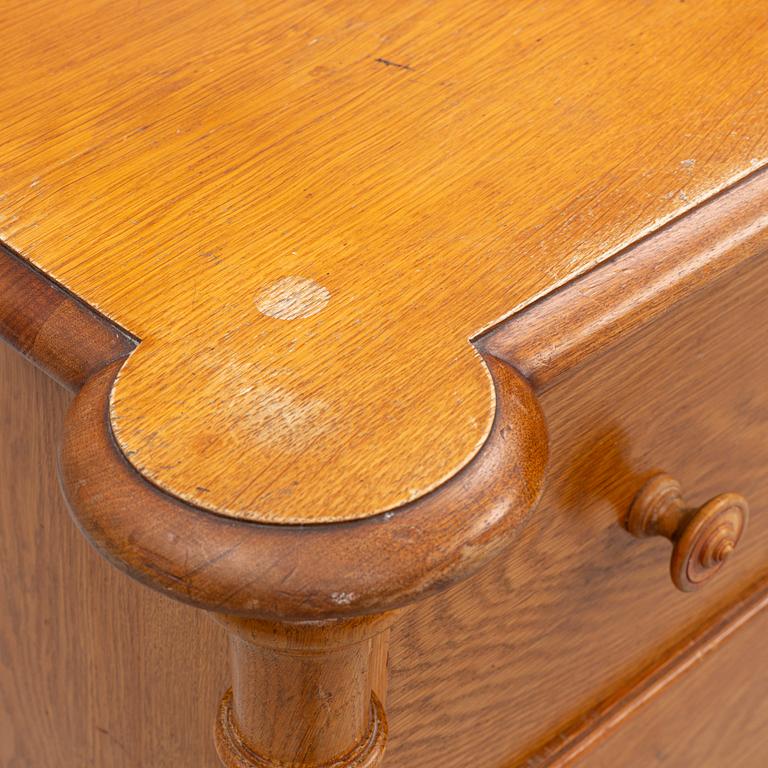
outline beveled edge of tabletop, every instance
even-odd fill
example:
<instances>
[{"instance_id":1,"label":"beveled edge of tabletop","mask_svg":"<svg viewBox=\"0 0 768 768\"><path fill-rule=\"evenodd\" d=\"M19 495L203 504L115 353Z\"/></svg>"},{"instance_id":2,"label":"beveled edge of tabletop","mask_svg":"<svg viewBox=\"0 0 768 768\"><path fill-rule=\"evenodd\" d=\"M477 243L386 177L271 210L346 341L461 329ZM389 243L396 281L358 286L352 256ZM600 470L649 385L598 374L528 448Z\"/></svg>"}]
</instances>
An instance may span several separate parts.
<instances>
[{"instance_id":1,"label":"beveled edge of tabletop","mask_svg":"<svg viewBox=\"0 0 768 768\"><path fill-rule=\"evenodd\" d=\"M236 614L296 620L373 612L405 604L471 574L508 542L535 504L542 490L548 447L545 423L532 389L514 369L486 356L500 402L493 432L473 462L437 490L394 511L358 521L304 525L267 524L225 517L175 498L145 479L124 456L113 435L109 414L109 399L118 371L138 343L5 247L0 250L0 335L76 394L66 420L59 470L63 490L75 522L100 553L141 582L200 607Z\"/></svg>"},{"instance_id":2,"label":"beveled edge of tabletop","mask_svg":"<svg viewBox=\"0 0 768 768\"><path fill-rule=\"evenodd\" d=\"M122 363L139 342L111 324L4 247L0 255L0 335L77 394L67 420L59 470L63 489L76 523L101 553L140 581L194 605L235 614L299 620L369 613L399 607L470 575L509 544L540 497L544 481L548 446L546 424L535 395L592 354L622 338L738 263L768 253L768 173L760 170L508 319L474 342L491 372L497 392L497 411L491 435L472 462L439 488L395 510L358 521L304 525L273 525L226 518L179 500L151 484L125 459L112 435L108 407L110 391Z\"/></svg>"}]
</instances>

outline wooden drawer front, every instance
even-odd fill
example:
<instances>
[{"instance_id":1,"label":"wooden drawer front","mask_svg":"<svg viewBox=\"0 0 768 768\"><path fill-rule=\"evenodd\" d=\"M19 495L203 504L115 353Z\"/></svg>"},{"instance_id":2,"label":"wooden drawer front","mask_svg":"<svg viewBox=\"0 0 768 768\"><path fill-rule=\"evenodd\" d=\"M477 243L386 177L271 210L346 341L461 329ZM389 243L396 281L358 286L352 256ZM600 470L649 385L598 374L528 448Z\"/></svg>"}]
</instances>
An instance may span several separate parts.
<instances>
[{"instance_id":1,"label":"wooden drawer front","mask_svg":"<svg viewBox=\"0 0 768 768\"><path fill-rule=\"evenodd\" d=\"M459 768L471 764L489 768L544 764L569 727L672 650L708 618L723 610L768 570L768 520L763 512L767 500L768 426L768 318L768 265L763 257L753 259L693 295L615 347L594 356L541 394L552 440L552 457L545 496L529 527L506 555L470 582L414 613L394 629L390 707L393 734L387 765L436 765ZM728 490L744 494L752 506L748 533L726 568L700 591L687 595L673 588L669 573L671 546L665 539L634 540L621 526L629 505L644 481L659 469L675 475L695 505Z\"/></svg>"},{"instance_id":2,"label":"wooden drawer front","mask_svg":"<svg viewBox=\"0 0 768 768\"><path fill-rule=\"evenodd\" d=\"M768 752L768 644L764 641L768 633L768 596L763 594L746 622L720 628L703 645L692 648L685 671L666 686L645 701L590 753L573 764L582 768L653 768L658 765L667 768L760 768L765 765Z\"/></svg>"}]
</instances>

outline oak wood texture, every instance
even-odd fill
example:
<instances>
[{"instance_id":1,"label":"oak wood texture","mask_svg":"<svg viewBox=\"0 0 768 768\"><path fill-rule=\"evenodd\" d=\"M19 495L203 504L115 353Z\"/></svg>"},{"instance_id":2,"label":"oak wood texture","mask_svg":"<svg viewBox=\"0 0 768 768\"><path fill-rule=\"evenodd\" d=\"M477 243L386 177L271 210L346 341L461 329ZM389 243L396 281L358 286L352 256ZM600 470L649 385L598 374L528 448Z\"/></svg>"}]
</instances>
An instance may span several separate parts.
<instances>
[{"instance_id":1,"label":"oak wood texture","mask_svg":"<svg viewBox=\"0 0 768 768\"><path fill-rule=\"evenodd\" d=\"M739 589L764 566L761 518L756 518L742 554L704 595L676 597L668 582L664 555L631 539L621 528L621 519L653 461L681 472L681 456L688 468L680 477L701 501L731 482L762 508L763 431L765 364L761 341L765 330L765 259L759 254L685 302L686 286L664 304L667 315L645 329L634 326L623 347L593 354L544 393L544 407L557 438L551 483L539 514L512 552L467 586L407 614L395 629L392 646L389 764L393 766L416 764L465 765L467 759L507 768L510 755L536 749L536 742L557 731L589 701L599 701L654 657L686 638L703 618L734 602ZM620 620L630 604L637 615L654 617L652 621ZM729 360L739 359L741 377L729 376ZM643 377L651 362L664 376ZM209 664L201 665L201 685L209 678ZM207 658L211 651L202 644L195 657ZM632 266L632 254L625 255L622 266ZM571 287L577 295L585 295L577 282ZM169 626L166 639L180 635ZM602 268L617 276L613 263ZM615 337L606 331L606 343Z\"/></svg>"},{"instance_id":2,"label":"oak wood texture","mask_svg":"<svg viewBox=\"0 0 768 768\"><path fill-rule=\"evenodd\" d=\"M540 751L554 740L565 749L572 726L652 669L698 632L699 626L737 603L753 584L768 575L765 553L768 543L765 424L768 411L768 361L767 254L766 249L683 299L681 290L649 324L637 326L613 347L609 328L602 334L608 346L580 357L578 365L551 382L540 398L551 435L551 457L545 493L528 525L508 552L466 583L406 613L392 628L388 713L392 765L438 765L442 768L546 766ZM748 531L728 566L700 592L683 595L669 580L669 546L652 539L638 541L624 529L624 518L641 485L662 468L676 474L692 504L700 504L728 487L750 499L752 513ZM716 693L695 699L701 721L713 722L720 710ZM566 288L587 301L592 297L576 282ZM621 280L627 273L608 263L602 267ZM618 263L642 281L631 260ZM556 308L549 318L555 328Z\"/></svg>"},{"instance_id":3,"label":"oak wood texture","mask_svg":"<svg viewBox=\"0 0 768 768\"><path fill-rule=\"evenodd\" d=\"M4 344L0 344L0 638L0 768L162 768L183 765L189 768L212 768L217 762L211 728L218 701L231 680L227 664L227 639L223 628L204 613L179 605L119 574L93 551L71 523L56 478L56 453L71 396ZM386 698L386 664L388 631L371 639L370 681L364 682L382 704ZM263 705L276 700L268 696L257 699Z\"/></svg>"},{"instance_id":4,"label":"oak wood texture","mask_svg":"<svg viewBox=\"0 0 768 768\"><path fill-rule=\"evenodd\" d=\"M370 673L374 639L388 629L394 617L386 614L381 616L287 625L250 619L220 618L228 629L234 677L233 686L224 696L216 729L216 742L219 755L227 768L263 768L293 766L304 768L376 768L381 765L387 740L387 722L383 706L373 689L377 682Z\"/></svg>"},{"instance_id":5,"label":"oak wood texture","mask_svg":"<svg viewBox=\"0 0 768 768\"><path fill-rule=\"evenodd\" d=\"M65 386L76 391L95 373L110 362L126 357L135 346L135 342L111 323L101 318L89 308L33 269L0 243L0 338L5 338L17 349Z\"/></svg>"},{"instance_id":6,"label":"oak wood texture","mask_svg":"<svg viewBox=\"0 0 768 768\"><path fill-rule=\"evenodd\" d=\"M577 369L584 360L622 342L644 326L667 312L688 295L707 286L741 263L751 259L764 259L768 250L768 172L761 170L714 197L679 219L646 236L614 258L526 308L484 336L479 342L482 349L515 366L539 393L556 383L561 376ZM719 303L714 295L712 307L706 314L719 315ZM649 359L649 373L655 369Z\"/></svg>"},{"instance_id":7,"label":"oak wood texture","mask_svg":"<svg viewBox=\"0 0 768 768\"><path fill-rule=\"evenodd\" d=\"M233 690L223 698L216 734L219 756L228 768L380 765L388 718L395 725L387 760L394 765L535 764L557 733L577 743L574 725L763 577L767 527L758 517L742 555L696 602L680 603L647 552L620 527L634 493L661 466L680 477L696 505L714 480L761 500L765 370L766 176L756 170L765 160L763 63L768 41L759 3L649 3L637 10L585 0L564 6L503 9L489 2L422 7L284 2L260 9L154 0L139 7L85 0L61 6L37 0L10 16L0 96L9 118L0 125L0 237L60 288L6 252L0 278L0 333L77 393L67 419L59 470L72 515L95 546L115 564L168 595L221 614L230 634ZM505 561L394 628L394 667L408 686L393 684L390 717L382 709L387 637L348 636L349 629L388 620L382 613L440 591L475 572L514 540L541 492L547 456L547 425L531 384L546 397L546 418L557 430L554 473L542 511ZM451 658L451 687L424 658ZM462 614L489 631L469 633ZM400 652L422 651L415 667ZM501 590L484 586L500 572ZM725 379L735 358L741 375Z\"/></svg>"},{"instance_id":8,"label":"oak wood texture","mask_svg":"<svg viewBox=\"0 0 768 768\"><path fill-rule=\"evenodd\" d=\"M528 385L513 369L489 357L488 364L500 391L498 425L473 464L433 494L386 515L364 521L316 526L269 526L212 515L171 498L143 480L114 445L106 417L109 393L120 362L111 364L89 380L73 401L62 445L60 468L62 487L78 525L105 556L143 582L177 598L217 612L289 621L383 612L432 594L470 575L505 548L516 535L540 495L547 458L547 432L538 404Z\"/></svg>"},{"instance_id":9,"label":"oak wood texture","mask_svg":"<svg viewBox=\"0 0 768 768\"><path fill-rule=\"evenodd\" d=\"M218 765L212 737L212 725L218 701L229 683L226 633L204 613L169 600L123 576L97 555L72 524L60 492L56 472L56 453L71 395L6 345L0 342L0 768L206 768Z\"/></svg>"},{"instance_id":10,"label":"oak wood texture","mask_svg":"<svg viewBox=\"0 0 768 768\"><path fill-rule=\"evenodd\" d=\"M596 407L595 403L607 408L600 395L606 386L613 393L617 380L623 383L626 372L634 364L639 371L644 370L643 363L648 366L652 360L654 365L661 366L661 370L668 370L669 380L676 384L668 392L664 386L668 383L666 379L658 383L658 392L649 392L639 387L636 391L640 401L625 406L638 420L632 435L640 435L642 440L646 440L647 424L654 423L655 414L649 419L647 410L650 403L662 404L667 401L673 405L679 402L683 391L688 398L700 397L702 402L733 402L733 398L739 393L735 382L730 382L729 386L724 386L721 379L727 368L726 363L731 359L730 355L737 355L744 370L753 372L750 380L757 383L765 379L765 374L749 353L755 354L761 347L759 343L761 324L764 319L764 309L762 303L762 296L764 276L761 266L764 262L764 249L764 233L759 216L748 216L738 219L736 226L728 240L735 250L731 252L728 248L717 250L719 261L714 265L723 264L722 258L726 257L737 263L740 258L743 262L740 279L727 282L722 280L705 291L702 296L694 296L695 303L691 302L693 308L686 309L686 304L680 304L690 292L699 286L697 280L680 281L673 279L666 283L662 282L655 285L657 292L651 293L643 306L650 309L646 312L636 312L634 306L625 304L614 307L604 301L603 308L609 314L610 322L601 322L599 313L592 314L596 325L601 328L600 332L590 337L591 343L582 347L584 353L589 353L594 358L597 352L601 351L600 346L594 343L596 338L601 338L607 348L620 337L613 331L615 323L624 329L626 350L621 350L624 354L622 361L613 365L605 364L605 357L597 356L597 361L593 363L593 379L587 378L580 390L574 388L572 379L575 375L577 383L583 375L589 374L578 369L585 364L584 354L577 361L573 361L573 369L570 377L563 376L561 381L556 381L544 395L555 399L551 400L561 408L569 403L577 410L569 412L567 406L565 410L567 415L559 419L550 419L560 436L563 445L570 443L579 444L579 424L588 425L587 430L594 429L594 424L601 421L588 406L592 403L592 408ZM526 661L531 662L527 674L532 677L539 676L537 685L547 694L546 698L534 694L529 687L521 686L520 690L529 696L524 707L516 712L518 716L522 713L533 713L530 717L526 714L512 724L505 722L502 727L506 738L493 741L494 733L485 731L483 724L491 721L487 714L488 706L492 706L493 696L486 690L482 689L482 683L484 670L473 669L472 674L474 680L473 687L480 685L483 695L483 700L473 699L471 695L467 696L467 706L475 707L472 711L481 712L479 723L469 728L470 721L474 724L477 720L467 718L463 709L459 716L453 710L450 704L451 698L447 698L447 705L440 692L441 688L440 678L436 681L430 679L424 690L430 690L429 701L436 695L441 695L442 705L440 711L430 706L418 706L419 733L429 740L431 752L426 755L418 755L418 742L416 759L429 760L445 760L448 766L450 760L469 759L469 755L477 755L493 764L495 750L499 759L507 757L511 749L524 750L526 745L535 751L536 740L546 734L548 728L557 729L565 722L572 712L579 711L579 707L583 702L584 691L608 690L624 668L614 659L613 664L610 663L610 653L607 661L602 658L596 670L589 667L590 673L587 678L581 678L581 686L574 684L573 688L564 692L560 686L560 678L551 684L556 688L548 688L547 680L551 680L551 661L545 666L535 662L535 651L533 662L529 653L521 654L520 663ZM186 508L181 504L171 504L163 494L144 484L135 472L126 471L125 476L131 478L126 487L131 490L127 497L138 502L135 509L146 513L143 521L132 520L139 530L151 531L155 530L159 520L163 520L167 515L176 514L184 515L177 519L178 525L175 530L185 530L185 536L180 539L173 536L174 530L167 531L169 542L177 545L166 550L169 559L163 565L172 569L164 575L162 571L153 574L151 567L146 567L143 577L163 587L171 583L178 594L184 594L183 585L186 579L194 582L197 569L185 570L180 567L180 555L197 540L201 548L206 541L206 537L212 529L208 527L209 521L220 519ZM628 288L640 286L654 271L659 264L648 259L648 254L642 244L621 255L621 261L606 263L603 267L579 280L560 293L555 295L553 299L561 300L566 291L571 291L571 301L576 304L583 300L586 310L591 306L593 293L584 289L583 283L587 282L591 285L596 285L603 294L603 299L607 296L626 296ZM683 227L690 233L690 228L686 226L687 221L683 219L659 234L662 239L669 239L675 246L658 252L664 256L662 263L666 270L666 274L673 277L680 274L682 267L691 256L690 239L676 237L677 229ZM568 553L576 567L586 569L587 574L596 567L592 562L595 558L594 552L581 550L580 545L574 546L574 542L583 541L584 535L581 529L576 540L566 536L565 541L569 543L557 546L558 538L563 539L556 525L553 534L555 549L543 556L545 562L551 562L554 569L562 565L564 553ZM591 460L584 459L588 463L573 462L572 455L566 453L567 462L562 460L555 467L554 483L556 499L559 486L563 494L561 477L566 479L566 491L568 486L587 465L591 470L576 483L576 496L572 496L572 503L577 508L582 502L579 489L585 481L588 487L590 472L596 471L591 466ZM749 462L749 457L759 458L761 442L752 444L748 438L751 426L752 432L760 426L760 417L755 417L752 424L743 427L744 443L730 450L726 450L722 435L717 434L717 439L712 441L728 455L738 456L743 459L742 466L746 478L754 477L755 473ZM496 642L496 648L504 648L509 642L509 638L515 636L515 631L509 624L509 612L507 607L500 608L501 613L495 612L493 606L498 605L505 606L504 597L498 596L492 599L490 608L483 604L488 610L488 617L483 618L484 626L490 618L492 624L498 624L501 636L495 634L496 641L489 637L489 643ZM667 451L665 459L655 441L647 442L649 458L653 454L667 466L673 467L680 457L689 455L690 447L685 440L688 435L685 429L680 428L678 437L666 447L664 441L659 444ZM702 343L700 338L693 345L690 340L691 329L701 329L701 317L710 317L709 325L710 333L714 333L713 327L717 329L717 334L710 342L712 348L718 350L718 354L712 354L709 363L715 368L707 370L698 354L691 358L692 350L699 349ZM517 386L521 403L530 402L531 406L519 408L515 412L519 414L536 414L538 410L528 388L521 384L521 380L504 363L499 363L497 367L507 379L507 388L514 391ZM674 613L668 614L667 624L670 632L677 630L680 637L684 636L685 626L689 629L693 627L697 618L701 617L703 611L690 606L687 612L683 606L676 605ZM489 348L492 352L485 352L492 365L496 365L491 354L509 355L514 346L500 344L496 346L490 346L512 338L519 338L520 334L515 329L512 322L489 339ZM756 195L756 198L749 197L746 202L760 198L759 183L762 177L759 175L725 194L717 202L728 215L727 221L732 221L731 210L728 205L733 194L742 194L745 189L750 190L749 195ZM363 530L367 527L373 530L377 520L359 522L354 525L327 526L315 529L294 529L293 534L304 536L309 533L318 534L323 530L338 532L339 540L351 530L358 528ZM403 742L407 745L411 734L406 723L405 727L395 719L394 724L394 733L398 734L397 727L403 728L401 741L395 736L390 744L390 750L394 750L395 761L404 753L406 760L410 759L408 747L402 747ZM106 419L103 418L94 422L101 424L102 439L81 440L87 446L108 455L119 455L114 452L109 453L109 432ZM643 332L644 344L638 345L632 342L631 333L639 333L642 323L654 318L658 321L659 314L662 310L672 314L675 323L670 319ZM207 560L200 560L203 573L198 583L201 588L201 593L205 593L205 571L211 561L216 559L210 552L224 553L225 559L229 551L221 546L221 541L210 539L206 544L210 547ZM437 729L439 741L435 742L432 732L434 724L430 719L434 716L438 716L450 722L453 717L456 727L450 737L446 737L444 733ZM421 688L425 685L421 678L420 667L410 668L406 665L406 671L412 676L408 679L417 705L421 701L419 697ZM221 530L230 529L239 525L243 526L243 532L247 531L253 534L254 539L273 529L251 523L239 523L222 520L225 525ZM648 649L663 645L667 636L664 631L664 627L660 626L655 629L656 634L650 633L642 645L642 650L650 653ZM82 394L101 386L108 392L105 382L120 363L117 361L91 381ZM499 590L500 594L508 592L511 584L515 585L513 601L516 606L520 596L520 590L526 593L526 588L514 577L505 577L501 582L503 589ZM565 569L564 575L559 576L554 571L551 577L544 579L544 584L553 578L565 596L568 592L568 578L572 577L578 581L580 577ZM600 628L600 637L614 636L606 632L606 625L598 620L601 613L590 613L590 601L585 605L576 601L585 616L592 616L595 626ZM612 577L617 580L613 582L617 595L626 589L624 582L627 578L625 573L620 584L618 580L622 572L623 563L619 559L607 569L619 575ZM626 481L625 492L627 496L624 503L626 508L620 512L623 514L631 499L631 495L635 493L643 477L630 476ZM541 590L542 575L531 573L532 580L528 582L528 600L534 600ZM347 603L355 602L347 592L333 592L337 612L345 612ZM739 574L746 574L759 567L753 556L740 565L734 564ZM406 635L398 640L408 648L417 647L420 634L417 630L413 636ZM553 616L544 611L542 630L539 636L551 631ZM463 681L461 671L467 662L459 660L457 664L457 672L456 684L460 688ZM712 262L701 263L706 268L703 274L710 279L718 273L718 269L711 269ZM542 525L551 523L551 519L545 515L543 519L534 518L534 530L541 530ZM236 595L243 591L243 581L235 579L235 574L230 574ZM129 555L134 542L129 534L120 545ZM499 703L499 711L503 712L513 697L509 697L509 690L504 688L504 704ZM683 340L671 350L666 350L670 338L675 338L675 334L679 334ZM716 219L717 210L714 206L705 206L694 216L705 210L712 219ZM555 625L569 621L559 613L562 608L562 602L556 601L558 612ZM111 468L115 470L112 480L120 482L121 473L119 461ZM513 560L519 567L529 561L531 553L530 551L522 561L516 553ZM712 594L712 603L706 603L713 611L718 598L722 599L722 590L718 589L718 595ZM530 540L527 534L518 546L525 552L530 546ZM458 637L453 642L454 647L466 647L467 639ZM605 473L616 467L612 463L616 458L609 455L609 460L604 468ZM632 273L633 279L628 285L621 280L628 270ZM475 742L469 753L467 744L479 736L484 737L482 742ZM619 407L613 394L608 399L609 407ZM732 477L734 484L744 481L740 472ZM106 414L106 395L102 395L101 413ZM217 582L215 571L207 589L212 589ZM328 602L320 607L323 611L330 612L334 610ZM478 593L474 591L478 586L476 582L471 593L474 606ZM249 610L264 610L263 605L257 608L258 603L251 603ZM491 667L497 674L499 670L498 660L491 662ZM259 560L257 556L250 561L242 560L251 567ZM507 429L499 431L499 438L510 436ZM731 278L738 277L740 270L733 271L725 277ZM397 670L402 660L395 657L393 668ZM425 619L426 627L431 620L431 613L427 611ZM709 395L701 391L706 383L710 386ZM513 428L519 421L516 417L508 421ZM527 313L522 313L514 322L519 319L525 322ZM639 606L646 598L642 593L637 600ZM755 488L749 494L759 497L759 489ZM430 520L426 516L419 521L423 526ZM570 641L565 642L566 648L575 651ZM745 210L759 210L758 206L747 206ZM541 440L533 440L533 444L541 448ZM561 391L568 393L564 398L558 390L558 386L563 387ZM531 435L535 430L523 430L523 434ZM550 318L556 318L557 303ZM542 306L538 305L532 309L541 313ZM733 342L734 338L740 340L743 348ZM519 445L520 441L516 437L512 441L513 445ZM245 591L254 587L250 582L246 584ZM623 459L617 464L620 469L625 466ZM712 414L706 413L706 422L712 419ZM349 610L354 612L360 607L352 605ZM608 355L618 354L618 350L608 351ZM557 690L558 699L553 697L552 690ZM595 467L601 467L600 461L594 460ZM612 614L613 607L601 615ZM502 412L501 426L504 426L505 417ZM98 491L107 490L105 482ZM512 687L520 684L513 678ZM444 749L450 750L447 755L440 753ZM511 337L502 332L512 330ZM710 311L712 306L717 306L717 312ZM287 534L292 531L289 527L283 530ZM481 652L477 659L486 659ZM658 608L654 603L653 610L659 613ZM686 382L689 389L685 390L682 386ZM122 551L112 547L113 553ZM721 458L719 452L714 455L717 459ZM562 635L555 635L559 640L563 640ZM557 701L557 706L552 707L552 701ZM747 396L748 401L753 401L754 397ZM98 437L97 433L92 433L91 438ZM585 601L589 592L583 592ZM678 269L673 268L676 258ZM103 441L103 446L99 448L99 440ZM480 595L484 592L480 582ZM447 612L450 616L452 609L448 607ZM500 398L500 403L504 403L506 398ZM660 351L666 351L666 359ZM637 381L644 380L638 374ZM626 391L622 389L620 393L627 395ZM415 517L404 519L414 521ZM425 543L425 551L428 551L428 545ZM627 553L622 550L622 558ZM583 652L583 648L579 647L578 651ZM753 346L744 346L751 342ZM438 583L433 586L445 586ZM598 606L605 605L598 601ZM231 595L227 595L227 599L231 599ZM713 492L719 489L709 489ZM592 580L587 576L587 582ZM593 695L598 698L599 693ZM596 494L600 497L601 491ZM563 495L567 498L568 492ZM417 535L414 529L413 536ZM723 481L728 481L724 476ZM234 543L239 547L239 542ZM244 576L242 571L239 576ZM640 578L640 573L635 577ZM437 743L438 749L434 750ZM742 390L741 396L745 396ZM664 570L660 566L659 571ZM725 605L724 601L719 605ZM460 761L455 765L461 765ZM697 445L698 450L702 447ZM535 374L532 378L536 380ZM646 578L644 573L642 578Z\"/></svg>"},{"instance_id":11,"label":"oak wood texture","mask_svg":"<svg viewBox=\"0 0 768 768\"><path fill-rule=\"evenodd\" d=\"M76 389L89 381L69 420L75 424L65 440L62 463L64 488L76 502L75 517L94 537L103 554L150 585L175 593L183 599L216 610L273 617L281 620L382 610L444 587L474 571L508 543L540 494L547 457L547 432L531 389L514 371L489 359L488 365L502 394L500 409L502 428L485 446L473 468L446 485L441 496L405 506L400 517L392 513L383 516L384 527L327 526L321 530L238 525L203 513L157 491L130 467L116 448L106 415L109 387L134 342L108 325L93 312L3 249L0 253L0 283L2 302L0 334L65 384ZM255 577L254 562L263 563L263 581ZM459 514L445 514L460 503L464 507Z\"/></svg>"},{"instance_id":12,"label":"oak wood texture","mask_svg":"<svg viewBox=\"0 0 768 768\"><path fill-rule=\"evenodd\" d=\"M285 624L291 619L386 609L443 588L474 571L508 542L540 494L547 454L547 435L536 400L526 382L509 368L489 359L487 371L499 388L502 428L483 448L482 459L436 497L404 507L405 519L387 515L384 536L375 525L348 536L348 526L326 528L299 537L301 529L271 529L214 517L167 496L139 476L116 446L108 417L111 386L134 342L122 333L108 328L109 345L99 348L104 323L67 294L48 283L5 250L9 266L1 274L7 309L1 331L10 341L44 365L61 368L61 379L72 387L83 386L70 411L61 464L61 477L76 520L113 562L154 586L212 610L273 617L270 632L304 637L312 626ZM347 622L329 622L323 634L330 651L310 662L299 663L270 646L233 640L233 694L226 694L216 729L218 754L228 768L286 765L349 768L373 768L382 762L387 730L382 702L371 688L381 676L382 641L339 652L332 649L348 641ZM64 326L60 350L35 343L59 303L78 321L74 329ZM363 569L366 549L376 556L388 538L394 542L376 568ZM444 525L446 513L459 504L468 504L463 515L450 515L451 527ZM294 715L286 732L285 701L293 698ZM280 684L265 695L264 684L267 674ZM17 310L26 306L28 294L34 301L31 317ZM356 705L364 691L368 709L361 712ZM174 524L169 530L156 522L161 515ZM234 625L236 617L226 614L227 625ZM77 333L82 334L84 345L77 346ZM321 686L338 678L328 691ZM294 557L299 544L302 558ZM58 329L55 310L52 327Z\"/></svg>"},{"instance_id":13,"label":"oak wood texture","mask_svg":"<svg viewBox=\"0 0 768 768\"><path fill-rule=\"evenodd\" d=\"M766 751L765 733L768 726L768 705L765 694L768 689L768 657L764 640L768 625L768 594L763 590L718 622L701 638L687 647L673 660L674 664L661 669L641 684L634 700L628 702L610 719L610 730L599 734L602 740L591 753L582 751L554 764L560 767L577 765L583 768L595 768L621 765L630 768L687 768L692 765L708 768L754 768L764 763ZM702 711L698 702L706 702Z\"/></svg>"},{"instance_id":14,"label":"oak wood texture","mask_svg":"<svg viewBox=\"0 0 768 768\"><path fill-rule=\"evenodd\" d=\"M766 497L760 486L764 369L759 364L762 282L754 278L762 262L752 263L703 291L630 340L627 352L617 349L588 362L577 374L586 380L576 392L572 376L544 395L544 405L558 434L569 425L575 442L595 446L583 464L602 453L608 463L577 483L577 473L564 473L559 487L569 491L555 507L559 489L547 496L538 516L517 547L472 583L409 612L394 632L390 716L393 735L384 767L410 765L414 752L424 765L467 765L449 755L453 749L483 765L509 767L488 743L510 726L522 745L534 719L557 720L544 715L560 696L575 712L591 687L612 691L647 659L686 640L703 616L739 601L734 586L761 567L764 543L744 542L755 556L737 577L724 572L720 595L675 596L666 573L666 553L649 543L641 554L619 522L642 478L631 479L620 493L610 473L632 457L617 454L595 407L577 408L578 398L585 392L600 400L596 385L643 370L646 360L655 360L660 370L689 371L669 399L684 403L700 398L714 411L704 420L683 407L678 422L663 425L664 434L674 435L682 424L709 424L705 432L718 451L693 448L686 483L702 501L724 483L724 457L760 512ZM12 660L2 668L9 717L0 720L15 736L2 739L4 768L19 759L42 768L57 768L68 763L125 768L170 764L180 757L192 768L207 768L215 762L209 734L211 714L225 683L223 636L199 613L176 607L116 576L71 532L55 486L53 454L69 397L3 347L1 468L2 518L10 526L0 540L8 547L0 573L17 563L1 594L17 606L0 614L15 620ZM658 455L657 432L648 433L649 393L637 380L625 404L612 405L620 421L634 418L639 457ZM706 735L705 704L719 712L719 701L743 705L721 681L714 690L692 693L702 724L675 728L681 751L696 756L693 734ZM548 531L549 516L558 510L560 529L597 516L613 521L614 539L592 527L581 558L577 537ZM761 766L761 730L726 753L730 765ZM750 388L736 399L736 382L718 362L737 355ZM641 618L631 624L631 637L617 635L621 606L630 602ZM569 453L555 440L555 483ZM590 512L569 513L569 499L590 498ZM721 321L699 322L719 297ZM637 728L660 738L665 734L656 721ZM625 556L630 555L636 577L627 585ZM553 404L570 391L558 418L552 418ZM545 564L564 570L560 579L540 568ZM728 665L723 674L737 681L742 672ZM627 749L642 750L647 742L638 736ZM35 681L19 690L9 679ZM712 408L717 392L729 403ZM723 338L713 360L711 342ZM66 612L61 621L49 621L57 610ZM759 331L754 349L745 337ZM678 454L681 437L666 451ZM75 579L72 588L64 588L62 578ZM745 705L759 718L754 700ZM653 600L641 595L651 585ZM29 733L30 720L42 730ZM601 548L612 541L613 555ZM490 708L477 706L487 696ZM114 626L109 640L101 633ZM740 569L739 557L728 568ZM750 657L757 646L748 641Z\"/></svg>"},{"instance_id":15,"label":"oak wood texture","mask_svg":"<svg viewBox=\"0 0 768 768\"><path fill-rule=\"evenodd\" d=\"M284 523L335 521L372 516L423 496L467 465L487 438L496 412L492 379L468 339L760 166L768 153L764 61L768 49L763 2L651 2L636 6L587 0L518 5L484 1L419 5L385 2L352 7L347 3L288 0L254 6L198 0L153 0L143 3L35 0L6 7L0 104L10 118L0 124L0 238L75 294L140 339L110 395L110 419L118 445L130 462L157 487L190 503L237 518Z\"/></svg>"}]
</instances>

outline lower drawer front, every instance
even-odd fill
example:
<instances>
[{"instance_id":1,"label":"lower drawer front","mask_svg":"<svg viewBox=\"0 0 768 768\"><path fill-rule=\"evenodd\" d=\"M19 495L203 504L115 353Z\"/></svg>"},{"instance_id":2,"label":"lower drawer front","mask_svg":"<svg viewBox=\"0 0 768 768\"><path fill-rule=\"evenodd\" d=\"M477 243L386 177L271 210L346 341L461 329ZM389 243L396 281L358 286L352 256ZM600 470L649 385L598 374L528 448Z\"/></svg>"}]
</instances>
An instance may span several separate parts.
<instances>
[{"instance_id":1,"label":"lower drawer front","mask_svg":"<svg viewBox=\"0 0 768 768\"><path fill-rule=\"evenodd\" d=\"M702 625L725 610L768 573L768 517L763 513L768 501L768 261L761 256L741 265L611 348L594 356L540 394L551 435L551 462L545 495L525 531L503 557L465 584L409 613L393 630L389 700L391 739L386 765L497 768L545 766L589 715L693 636ZM674 588L670 576L671 544L663 538L635 539L621 525L632 500L647 478L662 470L680 480L686 498L694 507L723 492L742 493L750 502L751 514L747 533L722 571L699 591L687 595Z\"/></svg>"},{"instance_id":2,"label":"lower drawer front","mask_svg":"<svg viewBox=\"0 0 768 768\"><path fill-rule=\"evenodd\" d=\"M692 649L689 669L647 700L594 748L592 752L573 764L579 768L653 768L658 765L667 768L761 768L768 763L768 612L768 595L758 602L758 612L736 628L725 627L701 649Z\"/></svg>"}]
</instances>

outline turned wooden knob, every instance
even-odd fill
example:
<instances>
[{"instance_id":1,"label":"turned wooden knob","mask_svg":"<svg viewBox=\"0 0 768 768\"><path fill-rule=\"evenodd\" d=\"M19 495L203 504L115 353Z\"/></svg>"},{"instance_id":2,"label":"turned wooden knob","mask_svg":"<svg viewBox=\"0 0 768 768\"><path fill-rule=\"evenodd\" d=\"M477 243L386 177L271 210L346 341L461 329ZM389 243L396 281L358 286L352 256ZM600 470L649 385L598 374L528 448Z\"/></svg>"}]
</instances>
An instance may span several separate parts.
<instances>
[{"instance_id":1,"label":"turned wooden knob","mask_svg":"<svg viewBox=\"0 0 768 768\"><path fill-rule=\"evenodd\" d=\"M748 504L744 497L735 493L727 493L716 496L700 507L689 507L684 501L680 484L669 475L659 474L647 481L633 501L626 519L626 529L636 537L662 536L674 543L670 568L672 580L679 589L686 592L694 591L718 572L733 552L744 532L748 519Z\"/></svg>"}]
</instances>

